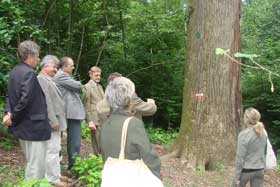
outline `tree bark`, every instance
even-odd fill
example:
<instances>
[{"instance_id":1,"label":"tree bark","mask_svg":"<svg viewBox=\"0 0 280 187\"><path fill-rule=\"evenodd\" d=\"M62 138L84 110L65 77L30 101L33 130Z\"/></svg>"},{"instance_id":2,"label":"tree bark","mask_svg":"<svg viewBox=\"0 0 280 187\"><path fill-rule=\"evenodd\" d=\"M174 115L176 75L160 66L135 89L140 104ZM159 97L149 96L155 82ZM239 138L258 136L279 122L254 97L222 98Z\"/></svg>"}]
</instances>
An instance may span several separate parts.
<instances>
[{"instance_id":1,"label":"tree bark","mask_svg":"<svg viewBox=\"0 0 280 187\"><path fill-rule=\"evenodd\" d=\"M242 112L240 78L240 66L223 57L215 56L215 49L218 48L230 49L231 54L240 51L240 22L241 0L192 0L189 5L190 12L187 30L187 42L185 72L185 82L183 96L183 106L180 130L179 135L172 151L179 150L178 155L182 161L187 161L189 167L198 167L206 169L214 169L217 163L228 164L235 160L236 138L240 128L240 119Z\"/></svg>"}]
</instances>

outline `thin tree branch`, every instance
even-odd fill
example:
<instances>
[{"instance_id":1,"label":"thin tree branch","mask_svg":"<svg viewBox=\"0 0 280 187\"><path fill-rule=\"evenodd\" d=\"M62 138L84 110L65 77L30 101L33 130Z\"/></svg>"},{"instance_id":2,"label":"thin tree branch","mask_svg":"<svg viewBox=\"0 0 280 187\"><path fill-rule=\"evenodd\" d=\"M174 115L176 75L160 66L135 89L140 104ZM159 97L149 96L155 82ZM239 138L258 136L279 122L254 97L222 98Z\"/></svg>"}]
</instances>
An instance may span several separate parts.
<instances>
[{"instance_id":1,"label":"thin tree branch","mask_svg":"<svg viewBox=\"0 0 280 187\"><path fill-rule=\"evenodd\" d=\"M250 58L251 61L261 69L268 72L273 75L278 76L276 77L280 77L280 75L266 68L258 63L252 58Z\"/></svg>"},{"instance_id":2,"label":"thin tree branch","mask_svg":"<svg viewBox=\"0 0 280 187\"><path fill-rule=\"evenodd\" d=\"M124 27L123 18L123 14L122 12L120 0L118 0L118 4L119 10L120 11L119 14L121 27L122 35L123 52L124 54L124 62L126 62L126 37Z\"/></svg>"},{"instance_id":3,"label":"thin tree branch","mask_svg":"<svg viewBox=\"0 0 280 187\"><path fill-rule=\"evenodd\" d=\"M70 0L70 6L69 15L68 30L68 48L67 53L69 57L71 54L71 36L72 32L71 34L72 20L73 4L74 3L73 0Z\"/></svg>"},{"instance_id":4,"label":"thin tree branch","mask_svg":"<svg viewBox=\"0 0 280 187\"><path fill-rule=\"evenodd\" d=\"M131 73L130 73L127 75L125 76L128 77L135 73L143 70L148 69L154 66L159 65L166 64L164 63L155 63L157 64L153 64L153 65L142 68L136 70Z\"/></svg>"},{"instance_id":5,"label":"thin tree branch","mask_svg":"<svg viewBox=\"0 0 280 187\"><path fill-rule=\"evenodd\" d=\"M79 53L77 59L76 63L77 61L77 63L75 71L75 75L77 73L79 65L81 55L83 47L84 38L85 28L84 24L83 23L82 34L81 41Z\"/></svg>"},{"instance_id":6,"label":"thin tree branch","mask_svg":"<svg viewBox=\"0 0 280 187\"><path fill-rule=\"evenodd\" d=\"M225 56L231 60L233 62L242 66L245 66L249 68L256 69L260 69L272 74L273 75L278 76L276 77L280 77L280 75L266 68L258 63L251 57L249 58L253 64L257 65L256 66L252 66L244 64L241 63L229 54L228 53L224 53L224 57Z\"/></svg>"},{"instance_id":7,"label":"thin tree branch","mask_svg":"<svg viewBox=\"0 0 280 187\"><path fill-rule=\"evenodd\" d=\"M258 67L252 66L240 63L240 62L229 54L227 53L223 54L233 62L242 66L248 67L254 69L261 69Z\"/></svg>"},{"instance_id":8,"label":"thin tree branch","mask_svg":"<svg viewBox=\"0 0 280 187\"><path fill-rule=\"evenodd\" d=\"M103 50L105 46L106 41L109 33L110 27L110 26L107 13L105 2L105 0L103 0L103 4L104 16L106 23L106 27L104 39L99 49L98 57L96 62L95 65L96 66L98 66Z\"/></svg>"},{"instance_id":9,"label":"thin tree branch","mask_svg":"<svg viewBox=\"0 0 280 187\"><path fill-rule=\"evenodd\" d=\"M57 1L55 0L52 2L50 1L52 0L49 0L48 4L49 4L48 10L46 11L44 20L41 26L41 30L45 25L47 20L50 13L50 9L51 10L53 5L55 4L53 3Z\"/></svg>"},{"instance_id":10,"label":"thin tree branch","mask_svg":"<svg viewBox=\"0 0 280 187\"><path fill-rule=\"evenodd\" d=\"M226 50L223 54L225 56L231 60L229 61L231 61L242 66L245 66L252 69L259 69L265 71L269 73L269 81L271 85L271 92L274 92L274 85L272 81L272 75L279 77L280 77L280 75L279 74L272 71L268 69L256 62L253 58L254 57L249 57L250 61L257 66L252 66L243 64L241 63L229 54L228 53Z\"/></svg>"},{"instance_id":11,"label":"thin tree branch","mask_svg":"<svg viewBox=\"0 0 280 187\"><path fill-rule=\"evenodd\" d=\"M56 32L56 39L57 37L56 42L56 47L59 47L60 49L60 32L59 34L60 30L59 32L60 24L60 16L59 12L58 3L56 0L55 3L56 1L55 6L55 10L56 24L55 23L56 27L55 25L56 30L55 28Z\"/></svg>"}]
</instances>

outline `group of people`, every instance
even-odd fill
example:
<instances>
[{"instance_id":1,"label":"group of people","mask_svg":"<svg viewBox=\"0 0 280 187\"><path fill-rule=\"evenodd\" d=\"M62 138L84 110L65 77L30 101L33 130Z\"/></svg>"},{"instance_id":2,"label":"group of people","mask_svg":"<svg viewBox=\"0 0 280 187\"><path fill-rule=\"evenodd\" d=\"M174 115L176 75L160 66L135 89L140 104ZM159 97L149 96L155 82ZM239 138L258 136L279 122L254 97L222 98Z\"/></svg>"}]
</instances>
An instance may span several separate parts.
<instances>
[{"instance_id":1,"label":"group of people","mask_svg":"<svg viewBox=\"0 0 280 187\"><path fill-rule=\"evenodd\" d=\"M41 69L38 76L34 69L40 61L39 54L40 48L35 42L27 40L19 44L17 54L20 62L13 68L9 75L8 86L8 93L5 106L5 112L2 123L18 138L26 159L25 176L25 180L47 178L50 183L58 187L62 187L67 186L67 177L61 175L60 163L61 137L62 132L66 130L67 138L68 170L72 168L75 162L75 155L79 155L80 151L81 137L81 122L85 119L91 132L93 153L97 155L101 154L105 162L108 157L113 157L117 158L120 150L121 129L124 121L128 117L133 116L128 129L125 153L126 159L142 159L155 176L160 177L160 161L157 155L153 150L145 131L141 116L149 116L154 114L157 109L154 99L147 99L146 102L137 96L134 83L117 72L111 74L108 78L108 85L104 93L102 86L100 85L101 73L101 69L96 66L91 67L89 71L89 82L84 85L72 77L72 73L74 69L74 61L69 57L63 57L59 60L55 55L46 55L39 64Z\"/></svg>"},{"instance_id":2,"label":"group of people","mask_svg":"<svg viewBox=\"0 0 280 187\"><path fill-rule=\"evenodd\" d=\"M56 186L61 187L67 186L67 177L61 175L59 154L61 149L61 132L67 130L67 141L68 169L72 168L75 162L74 156L80 153L81 135L81 122L85 119L91 131L93 153L97 155L101 154L105 162L108 157L118 158L119 154L122 129L124 122L128 117L133 116L127 131L125 158L131 160L142 159L155 176L160 177L160 160L151 145L145 131L142 116L151 116L158 110L153 99L149 99L145 102L135 94L135 86L133 82L119 73L111 73L108 78L108 83L105 94L100 84L101 74L101 68L94 66L89 69L90 80L87 84L83 85L71 76L74 69L74 61L69 57L63 57L59 60L55 55L45 55L40 64L41 70L38 76L34 69L40 61L39 54L40 47L34 41L25 41L19 44L17 53L20 61L9 74L8 89L8 96L6 100L5 113L2 123L18 138L27 162L25 169L25 180L47 178L49 182ZM255 108L248 108L244 114L244 123L247 128L239 134L236 161L236 170L233 185L243 187L250 181L252 187L263 187L265 160L265 152L267 137L264 127L260 120L260 114Z\"/></svg>"}]
</instances>

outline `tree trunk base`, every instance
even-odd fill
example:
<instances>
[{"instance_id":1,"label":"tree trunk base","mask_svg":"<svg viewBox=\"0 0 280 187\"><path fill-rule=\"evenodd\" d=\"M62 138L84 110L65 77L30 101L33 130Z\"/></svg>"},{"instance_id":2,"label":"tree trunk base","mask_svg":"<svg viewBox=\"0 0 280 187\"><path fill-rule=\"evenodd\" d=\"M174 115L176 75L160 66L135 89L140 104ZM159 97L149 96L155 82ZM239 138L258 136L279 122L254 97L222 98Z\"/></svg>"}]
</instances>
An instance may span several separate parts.
<instances>
[{"instance_id":1,"label":"tree trunk base","mask_svg":"<svg viewBox=\"0 0 280 187\"><path fill-rule=\"evenodd\" d=\"M167 160L171 158L178 158L179 154L179 149L175 149L177 150L174 150L171 152L161 156L160 159L162 161Z\"/></svg>"}]
</instances>

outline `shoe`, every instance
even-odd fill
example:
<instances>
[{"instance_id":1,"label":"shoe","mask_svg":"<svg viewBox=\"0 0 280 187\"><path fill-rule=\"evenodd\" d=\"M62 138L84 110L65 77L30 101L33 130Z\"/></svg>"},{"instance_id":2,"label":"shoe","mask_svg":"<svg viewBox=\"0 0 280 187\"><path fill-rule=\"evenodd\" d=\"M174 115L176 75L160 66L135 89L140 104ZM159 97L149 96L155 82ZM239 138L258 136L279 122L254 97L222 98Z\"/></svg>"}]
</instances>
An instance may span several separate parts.
<instances>
[{"instance_id":1,"label":"shoe","mask_svg":"<svg viewBox=\"0 0 280 187\"><path fill-rule=\"evenodd\" d=\"M67 176L69 181L70 178L74 179L77 179L78 177L79 176L70 172L72 171L68 170L63 173L63 174Z\"/></svg>"},{"instance_id":2,"label":"shoe","mask_svg":"<svg viewBox=\"0 0 280 187\"><path fill-rule=\"evenodd\" d=\"M67 187L67 183L65 182L60 181L61 182L54 183L50 183L55 187Z\"/></svg>"},{"instance_id":3,"label":"shoe","mask_svg":"<svg viewBox=\"0 0 280 187\"><path fill-rule=\"evenodd\" d=\"M59 181L66 182L68 181L68 177L66 176L61 176L60 179L61 180Z\"/></svg>"},{"instance_id":4,"label":"shoe","mask_svg":"<svg viewBox=\"0 0 280 187\"><path fill-rule=\"evenodd\" d=\"M64 174L64 176L68 177L66 178L71 178L73 175L70 170L66 170L63 174Z\"/></svg>"},{"instance_id":5,"label":"shoe","mask_svg":"<svg viewBox=\"0 0 280 187\"><path fill-rule=\"evenodd\" d=\"M61 155L59 157L61 163L63 160L63 155Z\"/></svg>"},{"instance_id":6,"label":"shoe","mask_svg":"<svg viewBox=\"0 0 280 187\"><path fill-rule=\"evenodd\" d=\"M51 184L55 187L67 187L67 183L65 182L59 181L61 182L53 183Z\"/></svg>"}]
</instances>

